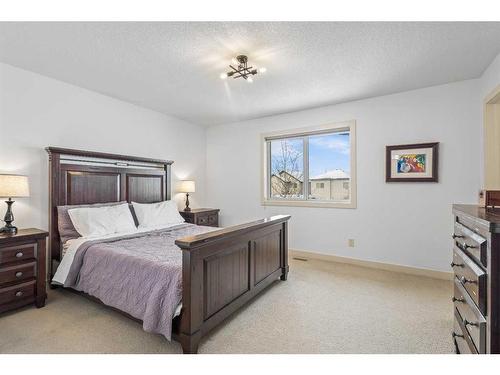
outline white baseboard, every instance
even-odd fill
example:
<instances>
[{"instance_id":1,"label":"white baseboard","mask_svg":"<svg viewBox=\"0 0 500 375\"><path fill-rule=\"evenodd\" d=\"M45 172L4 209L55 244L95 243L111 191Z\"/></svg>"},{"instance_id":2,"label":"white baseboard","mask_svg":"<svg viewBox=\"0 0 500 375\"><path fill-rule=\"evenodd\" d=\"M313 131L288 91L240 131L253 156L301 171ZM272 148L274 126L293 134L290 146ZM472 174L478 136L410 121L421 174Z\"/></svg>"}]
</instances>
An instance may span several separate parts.
<instances>
[{"instance_id":1,"label":"white baseboard","mask_svg":"<svg viewBox=\"0 0 500 375\"><path fill-rule=\"evenodd\" d=\"M447 280L453 280L453 273L449 272L413 267L395 264L378 262L358 259L334 255L321 254L295 249L289 249L289 257L294 257L332 262L342 263L355 265L363 267L378 269L408 274L428 277L436 279Z\"/></svg>"}]
</instances>

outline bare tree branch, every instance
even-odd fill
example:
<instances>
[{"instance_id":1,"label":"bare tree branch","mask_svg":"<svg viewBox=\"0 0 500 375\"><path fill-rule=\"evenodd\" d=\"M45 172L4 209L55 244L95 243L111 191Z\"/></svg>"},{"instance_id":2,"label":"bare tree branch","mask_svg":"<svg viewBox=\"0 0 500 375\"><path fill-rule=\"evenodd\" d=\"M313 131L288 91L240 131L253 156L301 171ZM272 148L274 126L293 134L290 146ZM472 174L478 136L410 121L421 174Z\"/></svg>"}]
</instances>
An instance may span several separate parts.
<instances>
[{"instance_id":1,"label":"bare tree branch","mask_svg":"<svg viewBox=\"0 0 500 375\"><path fill-rule=\"evenodd\" d=\"M272 195L282 197L286 197L303 194L303 172L302 168L303 152L296 149L290 141L286 140L280 140L280 145L279 152L273 155L271 159L271 171L275 178L271 180L272 186Z\"/></svg>"}]
</instances>

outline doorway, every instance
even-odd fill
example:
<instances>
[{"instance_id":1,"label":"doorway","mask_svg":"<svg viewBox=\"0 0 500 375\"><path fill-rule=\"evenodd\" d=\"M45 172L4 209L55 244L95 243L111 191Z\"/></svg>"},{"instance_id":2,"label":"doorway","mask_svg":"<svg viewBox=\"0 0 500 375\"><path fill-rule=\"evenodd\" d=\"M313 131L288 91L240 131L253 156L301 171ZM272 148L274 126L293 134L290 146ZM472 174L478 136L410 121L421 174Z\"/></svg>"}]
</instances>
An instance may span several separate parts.
<instances>
[{"instance_id":1,"label":"doorway","mask_svg":"<svg viewBox=\"0 0 500 375\"><path fill-rule=\"evenodd\" d=\"M498 86L491 94L486 97L484 107L484 169L485 167L484 188L487 190L500 190L500 86Z\"/></svg>"}]
</instances>

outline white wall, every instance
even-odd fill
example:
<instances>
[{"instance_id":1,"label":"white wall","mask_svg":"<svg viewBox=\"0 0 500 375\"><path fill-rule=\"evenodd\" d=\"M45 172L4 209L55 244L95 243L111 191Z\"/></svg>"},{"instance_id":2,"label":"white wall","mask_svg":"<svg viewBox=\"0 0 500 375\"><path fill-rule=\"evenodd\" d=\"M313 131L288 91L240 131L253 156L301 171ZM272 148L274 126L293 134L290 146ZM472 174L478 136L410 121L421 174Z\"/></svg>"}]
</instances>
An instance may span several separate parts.
<instances>
[{"instance_id":1,"label":"white wall","mask_svg":"<svg viewBox=\"0 0 500 375\"><path fill-rule=\"evenodd\" d=\"M229 225L248 220L280 213L292 215L290 230L290 247L296 249L438 270L448 271L451 257L452 203L476 203L479 186L480 141L478 100L480 88L480 80L471 80L381 97L209 128L207 132L207 204L221 208L222 225ZM358 208L352 209L287 207L264 207L260 205L260 133L336 122L352 119L357 121L357 152ZM385 145L425 142L440 141L439 183L385 183ZM347 248L347 241L350 237L356 240L355 248Z\"/></svg>"},{"instance_id":2,"label":"white wall","mask_svg":"<svg viewBox=\"0 0 500 375\"><path fill-rule=\"evenodd\" d=\"M20 227L48 228L48 156L43 148L53 146L174 160L173 179L192 178L197 181L197 192L192 195L192 206L199 206L204 201L205 171L205 130L195 125L87 90L4 64L0 64L0 173L11 173L26 174L30 176L31 198L18 198L14 206L15 224ZM0 203L0 218L4 215L6 204ZM183 205L183 195L176 195L179 206Z\"/></svg>"},{"instance_id":3,"label":"white wall","mask_svg":"<svg viewBox=\"0 0 500 375\"><path fill-rule=\"evenodd\" d=\"M174 178L194 178L197 182L197 191L192 198L192 206L199 206L205 203L222 209L221 221L224 226L278 213L291 213L290 246L296 249L447 271L450 257L451 204L455 202L475 203L482 181L482 99L500 83L500 54L480 79L467 81L349 103L209 128L205 137L205 130L195 125L87 90L0 63L0 173L21 173L30 175L32 196L26 199L18 199L15 205L16 224L21 227L33 226L47 228L48 190L48 163L44 147L50 145L176 160L173 167ZM264 207L260 205L260 133L347 120L357 120L358 174L358 209L296 208ZM385 184L384 179L384 146L413 142L440 141L440 182L436 184ZM356 239L356 248L347 248L347 238ZM177 195L180 207L184 197Z\"/></svg>"},{"instance_id":4,"label":"white wall","mask_svg":"<svg viewBox=\"0 0 500 375\"><path fill-rule=\"evenodd\" d=\"M500 85L500 53L489 66L482 75L480 79L481 85L481 101L496 88Z\"/></svg>"}]
</instances>

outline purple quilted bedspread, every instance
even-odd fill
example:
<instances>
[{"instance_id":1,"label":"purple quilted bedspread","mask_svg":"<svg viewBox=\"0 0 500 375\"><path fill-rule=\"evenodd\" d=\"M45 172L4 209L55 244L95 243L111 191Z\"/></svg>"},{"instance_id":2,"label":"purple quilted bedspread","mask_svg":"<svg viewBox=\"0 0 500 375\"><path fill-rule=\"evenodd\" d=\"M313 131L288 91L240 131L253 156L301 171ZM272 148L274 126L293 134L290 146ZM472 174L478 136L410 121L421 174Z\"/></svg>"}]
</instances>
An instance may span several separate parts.
<instances>
[{"instance_id":1,"label":"purple quilted bedspread","mask_svg":"<svg viewBox=\"0 0 500 375\"><path fill-rule=\"evenodd\" d=\"M109 239L84 242L77 250L64 286L73 288L98 298L104 303L127 313L143 321L144 331L162 334L170 341L174 312L181 301L182 293L182 252L173 242L179 238L208 232L218 229L188 224L182 224L168 229L130 235Z\"/></svg>"}]
</instances>

